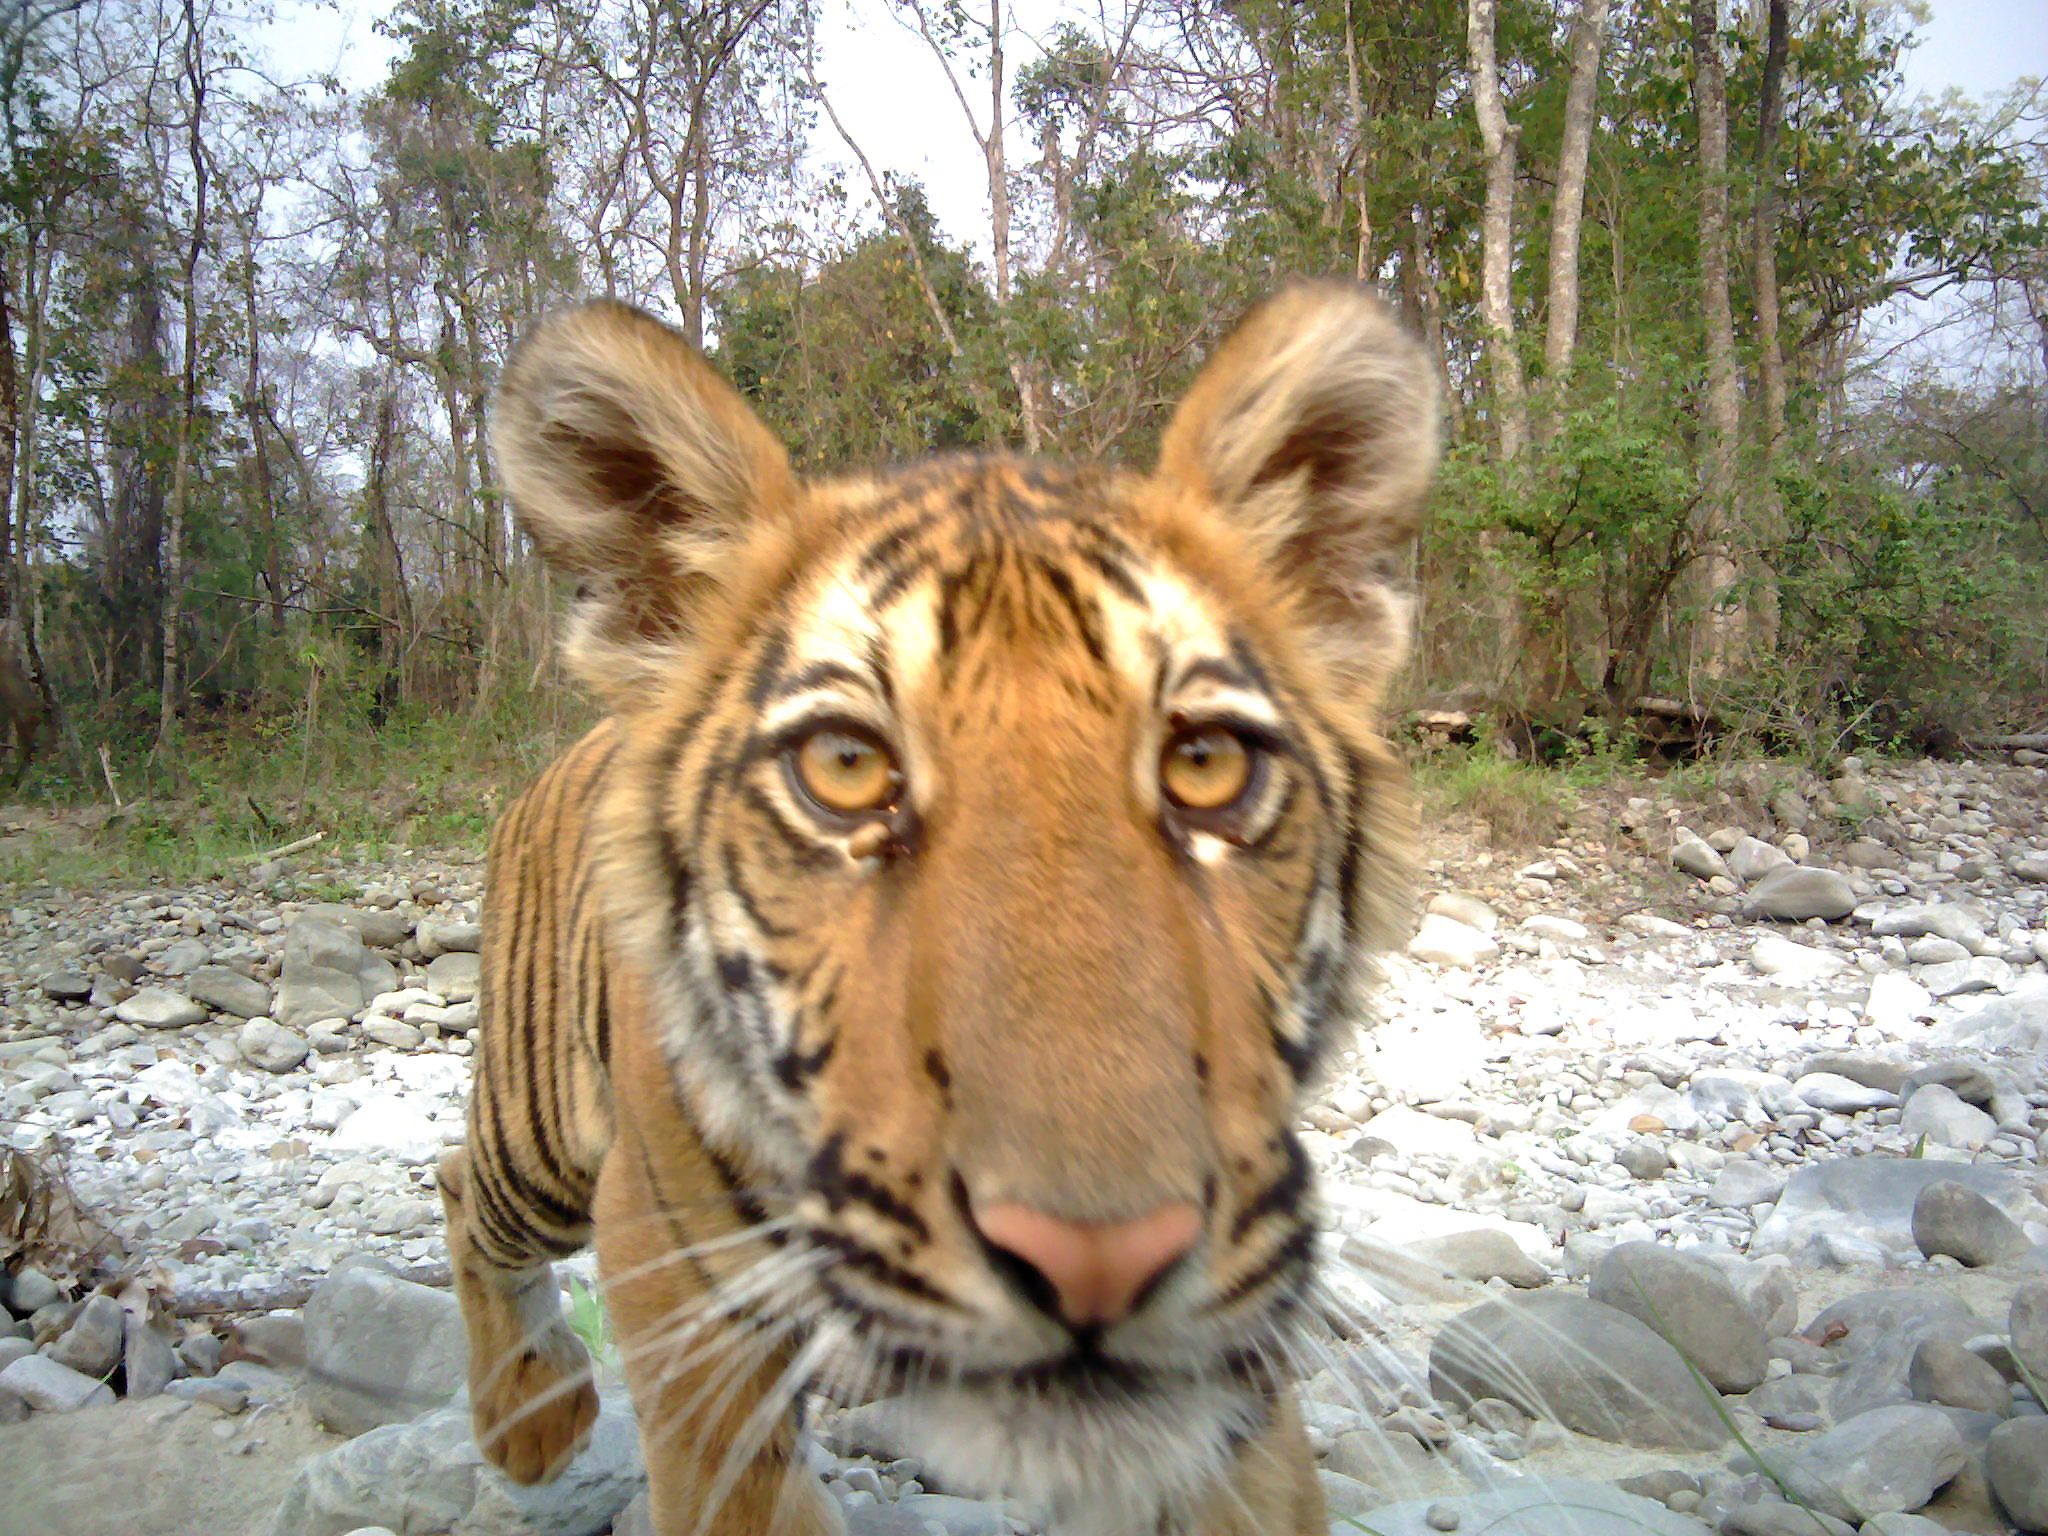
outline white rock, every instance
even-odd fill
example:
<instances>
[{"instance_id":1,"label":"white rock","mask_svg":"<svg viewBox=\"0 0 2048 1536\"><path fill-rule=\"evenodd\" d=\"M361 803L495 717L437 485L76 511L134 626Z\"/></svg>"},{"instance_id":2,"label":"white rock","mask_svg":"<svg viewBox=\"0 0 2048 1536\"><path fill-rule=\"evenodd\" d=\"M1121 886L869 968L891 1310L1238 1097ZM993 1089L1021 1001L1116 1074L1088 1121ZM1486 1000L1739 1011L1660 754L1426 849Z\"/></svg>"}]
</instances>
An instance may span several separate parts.
<instances>
[{"instance_id":1,"label":"white rock","mask_svg":"<svg viewBox=\"0 0 2048 1536\"><path fill-rule=\"evenodd\" d=\"M1411 957L1438 965L1465 968L1496 958L1499 953L1499 945L1489 935L1437 912L1425 914L1419 930L1406 949Z\"/></svg>"}]
</instances>

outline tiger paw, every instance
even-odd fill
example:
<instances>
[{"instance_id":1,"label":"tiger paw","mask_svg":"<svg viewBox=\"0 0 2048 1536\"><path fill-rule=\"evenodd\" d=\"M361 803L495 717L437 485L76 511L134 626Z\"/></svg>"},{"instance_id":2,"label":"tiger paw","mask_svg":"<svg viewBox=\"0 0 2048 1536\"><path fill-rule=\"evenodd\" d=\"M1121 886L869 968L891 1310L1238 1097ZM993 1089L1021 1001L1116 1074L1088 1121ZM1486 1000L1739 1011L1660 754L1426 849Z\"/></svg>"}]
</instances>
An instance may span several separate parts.
<instances>
[{"instance_id":1,"label":"tiger paw","mask_svg":"<svg viewBox=\"0 0 2048 1536\"><path fill-rule=\"evenodd\" d=\"M476 1442L487 1458L513 1481L522 1484L542 1483L555 1479L588 1440L600 1408L585 1346L564 1328L517 1349L494 1367L472 1371L472 1414Z\"/></svg>"}]
</instances>

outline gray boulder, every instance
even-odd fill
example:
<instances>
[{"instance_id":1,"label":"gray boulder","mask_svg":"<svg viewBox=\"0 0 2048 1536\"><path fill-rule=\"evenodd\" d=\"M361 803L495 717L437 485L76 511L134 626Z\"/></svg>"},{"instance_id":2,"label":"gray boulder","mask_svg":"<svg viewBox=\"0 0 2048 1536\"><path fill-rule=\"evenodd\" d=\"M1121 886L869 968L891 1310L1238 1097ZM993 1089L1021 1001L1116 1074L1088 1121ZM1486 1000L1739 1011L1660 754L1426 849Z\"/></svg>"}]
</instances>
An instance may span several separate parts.
<instances>
[{"instance_id":1,"label":"gray boulder","mask_svg":"<svg viewBox=\"0 0 2048 1536\"><path fill-rule=\"evenodd\" d=\"M124 1333L124 1309L112 1296L97 1294L85 1302L70 1325L45 1351L49 1359L91 1377L104 1380L122 1360Z\"/></svg>"},{"instance_id":2,"label":"gray boulder","mask_svg":"<svg viewBox=\"0 0 2048 1536\"><path fill-rule=\"evenodd\" d=\"M1987 1198L1967 1186L1951 1180L1939 1180L1926 1185L1915 1201L1911 1225L1917 1246L1926 1257L1951 1256L1972 1269L2015 1260L2033 1247L2018 1225Z\"/></svg>"},{"instance_id":3,"label":"gray boulder","mask_svg":"<svg viewBox=\"0 0 2048 1536\"><path fill-rule=\"evenodd\" d=\"M1990 1363L1961 1345L1944 1339L1929 1339L1917 1345L1908 1370L1908 1387L1916 1401L2002 1416L2012 1403L2005 1379Z\"/></svg>"},{"instance_id":4,"label":"gray boulder","mask_svg":"<svg viewBox=\"0 0 2048 1536\"><path fill-rule=\"evenodd\" d=\"M2044 1389L2048 1389L2048 1281L2030 1280L2016 1289L2011 1300L2008 1322L2011 1353L2021 1368Z\"/></svg>"},{"instance_id":5,"label":"gray boulder","mask_svg":"<svg viewBox=\"0 0 2048 1536\"><path fill-rule=\"evenodd\" d=\"M397 973L389 962L368 952L358 931L313 915L298 917L288 929L274 1016L284 1026L297 1029L324 1019L352 1017L363 1009L369 998L396 987Z\"/></svg>"},{"instance_id":6,"label":"gray boulder","mask_svg":"<svg viewBox=\"0 0 2048 1536\"><path fill-rule=\"evenodd\" d=\"M2048 981L2029 981L1937 1031L1935 1044L1967 1045L1977 1049L2005 1053L2036 1061L2048 1055Z\"/></svg>"},{"instance_id":7,"label":"gray boulder","mask_svg":"<svg viewBox=\"0 0 2048 1536\"><path fill-rule=\"evenodd\" d=\"M1630 1314L1664 1337L1721 1392L1748 1393L1763 1380L1770 1355L1765 1330L1727 1277L1708 1261L1645 1242L1621 1243L1602 1256L1592 1271L1588 1291L1590 1299Z\"/></svg>"},{"instance_id":8,"label":"gray boulder","mask_svg":"<svg viewBox=\"0 0 2048 1536\"><path fill-rule=\"evenodd\" d=\"M204 1022L207 1017L207 1009L185 996L162 987L145 987L116 1006L115 1015L120 1021L140 1028L161 1029L181 1028Z\"/></svg>"},{"instance_id":9,"label":"gray boulder","mask_svg":"<svg viewBox=\"0 0 2048 1536\"><path fill-rule=\"evenodd\" d=\"M310 918L351 932L365 945L385 949L396 948L412 934L412 920L394 909L359 907L330 903L316 903L304 908L300 920Z\"/></svg>"},{"instance_id":10,"label":"gray boulder","mask_svg":"<svg viewBox=\"0 0 2048 1536\"><path fill-rule=\"evenodd\" d=\"M451 1004L464 1002L477 996L480 974L480 956L473 952L449 951L431 960L427 972L427 984L430 990L443 996Z\"/></svg>"},{"instance_id":11,"label":"gray boulder","mask_svg":"<svg viewBox=\"0 0 2048 1536\"><path fill-rule=\"evenodd\" d=\"M1906 1103L1901 1116L1901 1128L1910 1136L1924 1136L1936 1144L1959 1150L1978 1151L1996 1134L1997 1126L1992 1116L1965 1101L1951 1089L1941 1083L1930 1083L1919 1088Z\"/></svg>"},{"instance_id":12,"label":"gray boulder","mask_svg":"<svg viewBox=\"0 0 2048 1536\"><path fill-rule=\"evenodd\" d=\"M1986 1445L1986 1475L1998 1500L2016 1527L2027 1533L2048 1532L2048 1418L2035 1416L2010 1421L1993 1430Z\"/></svg>"},{"instance_id":13,"label":"gray boulder","mask_svg":"<svg viewBox=\"0 0 2048 1536\"><path fill-rule=\"evenodd\" d=\"M1832 871L1794 865L1787 863L1768 870L1749 889L1747 905L1750 914L1785 921L1804 921L1815 917L1834 922L1850 915L1858 903L1855 892L1846 878Z\"/></svg>"},{"instance_id":14,"label":"gray boulder","mask_svg":"<svg viewBox=\"0 0 2048 1536\"><path fill-rule=\"evenodd\" d=\"M555 1481L529 1488L513 1484L488 1465L473 1442L468 1407L460 1404L435 1410L413 1421L376 1428L302 1466L269 1527L269 1536L336 1536L377 1524L400 1536L535 1536L599 1536L644 1486L636 1423L623 1393L605 1395L590 1441Z\"/></svg>"},{"instance_id":15,"label":"gray boulder","mask_svg":"<svg viewBox=\"0 0 2048 1536\"><path fill-rule=\"evenodd\" d=\"M1439 1332L1429 1358L1431 1389L1439 1399L1460 1409L1486 1396L1502 1399L1530 1413L1606 1441L1643 1447L1705 1450L1719 1447L1729 1437L1712 1388L1693 1373L1676 1350L1652 1329L1623 1311L1566 1292L1534 1291L1483 1304L1460 1315Z\"/></svg>"},{"instance_id":16,"label":"gray boulder","mask_svg":"<svg viewBox=\"0 0 2048 1536\"><path fill-rule=\"evenodd\" d=\"M252 1018L266 1014L271 1004L272 990L268 983L256 980L224 965L209 964L198 967L187 977L186 990L190 998L214 1010L237 1017Z\"/></svg>"},{"instance_id":17,"label":"gray boulder","mask_svg":"<svg viewBox=\"0 0 2048 1536\"><path fill-rule=\"evenodd\" d=\"M1754 883L1773 871L1793 865L1794 861L1781 849L1754 836L1742 835L1725 854L1728 871L1746 884Z\"/></svg>"},{"instance_id":18,"label":"gray boulder","mask_svg":"<svg viewBox=\"0 0 2048 1536\"><path fill-rule=\"evenodd\" d=\"M1803 1442L1779 1461L1779 1470L1791 1495L1825 1513L1856 1524L1884 1513L1918 1511L1967 1466L1969 1458L1960 1434L1942 1409L1910 1403L1873 1410Z\"/></svg>"},{"instance_id":19,"label":"gray boulder","mask_svg":"<svg viewBox=\"0 0 2048 1536\"><path fill-rule=\"evenodd\" d=\"M72 1412L86 1407L112 1403L116 1399L112 1389L94 1377L75 1370L45 1356L29 1355L12 1362L0 1371L0 1392L11 1393L37 1412L48 1413Z\"/></svg>"},{"instance_id":20,"label":"gray boulder","mask_svg":"<svg viewBox=\"0 0 2048 1536\"><path fill-rule=\"evenodd\" d=\"M1907 1158L1859 1156L1808 1165L1793 1172L1778 1203L1753 1236L1749 1251L1754 1256L1783 1253L1800 1262L1830 1262L1830 1242L1847 1239L1870 1249L1873 1262L1904 1263L1921 1257L1912 1226L1914 1205L1925 1186L1943 1180L1957 1181L1985 1197L2017 1222L2048 1217L2018 1175L2007 1169Z\"/></svg>"},{"instance_id":21,"label":"gray boulder","mask_svg":"<svg viewBox=\"0 0 2048 1536\"><path fill-rule=\"evenodd\" d=\"M466 1382L467 1344L457 1302L452 1295L405 1280L368 1264L352 1264L334 1271L316 1287L303 1310L308 1402L319 1421L337 1433L352 1435L408 1419L448 1402Z\"/></svg>"},{"instance_id":22,"label":"gray boulder","mask_svg":"<svg viewBox=\"0 0 2048 1536\"><path fill-rule=\"evenodd\" d=\"M264 1071L283 1074L300 1065L309 1053L310 1046L304 1037L268 1018L256 1017L245 1023L237 1038L237 1050L242 1059Z\"/></svg>"},{"instance_id":23,"label":"gray boulder","mask_svg":"<svg viewBox=\"0 0 2048 1536\"><path fill-rule=\"evenodd\" d=\"M1496 1536L1705 1536L1709 1527L1656 1501L1623 1492L1609 1485L1567 1477L1535 1476L1506 1480L1484 1492L1409 1500L1372 1509L1351 1522L1339 1522L1332 1531L1366 1530L1381 1536L1439 1536L1445 1529Z\"/></svg>"}]
</instances>

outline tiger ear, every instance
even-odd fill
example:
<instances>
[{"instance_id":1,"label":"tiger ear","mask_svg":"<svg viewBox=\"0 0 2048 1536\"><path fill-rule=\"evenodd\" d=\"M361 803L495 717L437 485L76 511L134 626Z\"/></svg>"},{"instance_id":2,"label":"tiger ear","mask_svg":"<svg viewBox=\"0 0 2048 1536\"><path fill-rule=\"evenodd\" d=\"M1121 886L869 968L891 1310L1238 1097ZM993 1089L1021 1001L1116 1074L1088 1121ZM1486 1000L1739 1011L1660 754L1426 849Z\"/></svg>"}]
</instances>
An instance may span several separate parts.
<instances>
[{"instance_id":1,"label":"tiger ear","mask_svg":"<svg viewBox=\"0 0 2048 1536\"><path fill-rule=\"evenodd\" d=\"M643 312L618 303L597 300L544 319L517 348L498 386L492 414L492 443L517 520L553 572L576 583L578 596L565 648L572 669L602 692L624 698L692 632L694 616L727 558L749 534L788 509L795 485L786 452L741 398L678 333Z\"/></svg>"},{"instance_id":2,"label":"tiger ear","mask_svg":"<svg viewBox=\"0 0 2048 1536\"><path fill-rule=\"evenodd\" d=\"M1350 284L1327 282L1290 286L1251 312L1219 346L1175 412L1164 437L1157 475L1177 489L1206 497L1243 533L1271 569L1301 597L1312 620L1333 630L1351 652L1379 672L1397 665L1406 643L1407 605L1393 591L1388 572L1415 534L1440 447L1437 390L1426 355L1377 300Z\"/></svg>"}]
</instances>

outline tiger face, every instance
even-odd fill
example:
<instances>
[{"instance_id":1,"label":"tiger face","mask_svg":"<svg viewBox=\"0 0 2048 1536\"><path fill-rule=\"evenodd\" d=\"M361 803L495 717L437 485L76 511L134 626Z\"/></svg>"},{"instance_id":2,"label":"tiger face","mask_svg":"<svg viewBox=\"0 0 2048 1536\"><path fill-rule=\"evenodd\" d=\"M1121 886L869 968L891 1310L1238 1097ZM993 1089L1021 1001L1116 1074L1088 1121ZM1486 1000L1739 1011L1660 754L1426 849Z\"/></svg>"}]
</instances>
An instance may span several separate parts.
<instances>
[{"instance_id":1,"label":"tiger face","mask_svg":"<svg viewBox=\"0 0 2048 1536\"><path fill-rule=\"evenodd\" d=\"M1071 1530L1152 1527L1259 1431L1313 1278L1313 1181L1291 1127L1305 1087L1362 1010L1371 952L1389 936L1408 850L1403 779L1371 723L1380 683L1400 658L1403 616L1378 571L1412 534L1438 439L1428 367L1376 304L1346 287L1301 287L1270 301L1225 343L1176 415L1152 474L984 457L804 484L746 407L675 337L632 310L586 307L546 327L521 351L502 391L496 439L522 520L553 567L581 584L569 657L620 718L624 743L601 838L619 943L660 987L662 1040L681 1100L704 1135L758 1172L809 1264L799 1285L822 1333L867 1383L905 1392L948 1485L1051 1493Z\"/></svg>"}]
</instances>

